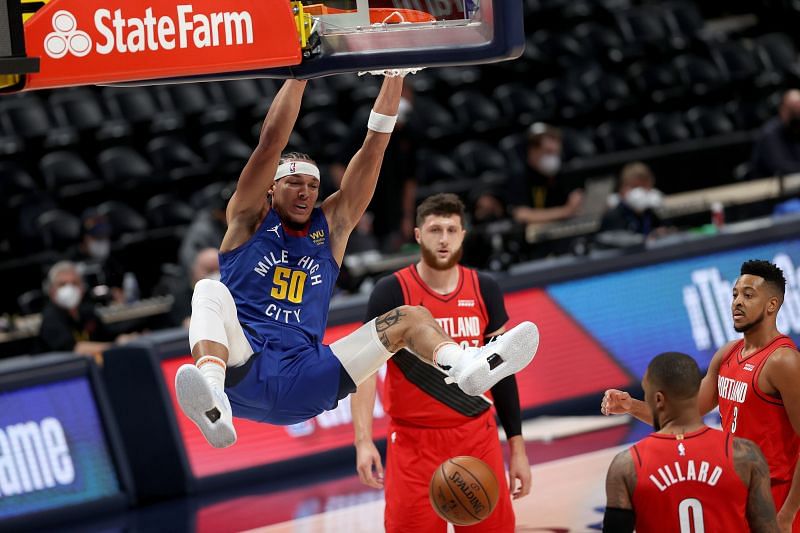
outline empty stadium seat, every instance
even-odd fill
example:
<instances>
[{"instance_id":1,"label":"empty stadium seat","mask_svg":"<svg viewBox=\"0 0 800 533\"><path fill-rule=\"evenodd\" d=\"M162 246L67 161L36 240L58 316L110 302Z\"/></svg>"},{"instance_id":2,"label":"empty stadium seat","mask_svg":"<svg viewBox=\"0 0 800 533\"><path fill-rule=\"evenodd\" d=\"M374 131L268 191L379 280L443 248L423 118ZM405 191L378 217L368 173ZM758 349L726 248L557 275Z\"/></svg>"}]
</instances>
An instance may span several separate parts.
<instances>
[{"instance_id":1,"label":"empty stadium seat","mask_svg":"<svg viewBox=\"0 0 800 533\"><path fill-rule=\"evenodd\" d=\"M21 294L17 297L17 303L23 315L39 313L43 310L49 298L40 287L35 289L29 290Z\"/></svg>"},{"instance_id":2,"label":"empty stadium seat","mask_svg":"<svg viewBox=\"0 0 800 533\"><path fill-rule=\"evenodd\" d=\"M158 133L177 130L185 126L182 118L173 110L164 108L157 100L152 91L145 87L108 87L103 90L102 94L107 106L115 118L126 121L147 133Z\"/></svg>"},{"instance_id":3,"label":"empty stadium seat","mask_svg":"<svg viewBox=\"0 0 800 533\"><path fill-rule=\"evenodd\" d=\"M312 156L315 160L326 161L334 160L340 155L340 151L350 132L349 127L335 116L328 111L316 111L307 114L299 120L300 129L308 140L314 152Z\"/></svg>"},{"instance_id":4,"label":"empty stadium seat","mask_svg":"<svg viewBox=\"0 0 800 533\"><path fill-rule=\"evenodd\" d=\"M76 144L78 140L77 132L70 127L59 127L38 95L30 93L21 93L21 94L0 97L0 122L7 133L22 139L31 150L70 146Z\"/></svg>"},{"instance_id":5,"label":"empty stadium seat","mask_svg":"<svg viewBox=\"0 0 800 533\"><path fill-rule=\"evenodd\" d=\"M600 144L606 152L613 152L617 151L641 148L648 144L638 125L634 121L626 120L627 121L609 122L601 124L596 131Z\"/></svg>"},{"instance_id":6,"label":"empty stadium seat","mask_svg":"<svg viewBox=\"0 0 800 533\"><path fill-rule=\"evenodd\" d=\"M78 217L70 213L60 209L53 209L42 213L35 219L35 227L46 249L52 250L65 251L70 247L76 245L80 239L81 231L81 223Z\"/></svg>"},{"instance_id":7,"label":"empty stadium seat","mask_svg":"<svg viewBox=\"0 0 800 533\"><path fill-rule=\"evenodd\" d=\"M766 78L772 85L779 85L788 81L796 85L800 79L800 65L796 48L794 43L788 35L780 33L770 33L759 37L754 40L757 54L767 74Z\"/></svg>"},{"instance_id":8,"label":"empty stadium seat","mask_svg":"<svg viewBox=\"0 0 800 533\"><path fill-rule=\"evenodd\" d=\"M672 63L666 63L656 64L640 62L632 65L628 70L627 75L628 79L633 79L638 91L644 98L648 98L655 103L662 103L684 97L689 89L681 84L680 76L675 67Z\"/></svg>"},{"instance_id":9,"label":"empty stadium seat","mask_svg":"<svg viewBox=\"0 0 800 533\"><path fill-rule=\"evenodd\" d=\"M487 97L476 91L467 89L454 93L448 100L450 107L453 111L459 126L477 134L485 133L501 125L501 114L496 104Z\"/></svg>"},{"instance_id":10,"label":"empty stadium seat","mask_svg":"<svg viewBox=\"0 0 800 533\"><path fill-rule=\"evenodd\" d=\"M658 6L664 15L664 20L670 36L672 46L677 49L686 49L690 47L694 40L698 39L705 25L705 22L697 6L690 2L668 2Z\"/></svg>"},{"instance_id":11,"label":"empty stadium seat","mask_svg":"<svg viewBox=\"0 0 800 533\"><path fill-rule=\"evenodd\" d=\"M89 136L88 142L127 138L131 134L130 126L125 120L112 118L109 112L104 108L95 91L84 87L56 90L50 94L48 102L52 108L58 124L75 128L81 136Z\"/></svg>"},{"instance_id":12,"label":"empty stadium seat","mask_svg":"<svg viewBox=\"0 0 800 533\"><path fill-rule=\"evenodd\" d=\"M662 13L652 6L643 6L617 12L615 16L616 24L628 50L633 54L640 56L656 53L663 53L672 46Z\"/></svg>"},{"instance_id":13,"label":"empty stadium seat","mask_svg":"<svg viewBox=\"0 0 800 533\"><path fill-rule=\"evenodd\" d=\"M716 91L727 86L726 82L726 78L716 65L709 60L695 55L686 54L674 58L673 64L681 82L684 86L689 87L694 94L700 96L708 94Z\"/></svg>"},{"instance_id":14,"label":"empty stadium seat","mask_svg":"<svg viewBox=\"0 0 800 533\"><path fill-rule=\"evenodd\" d=\"M527 84L520 82L512 82L499 85L493 90L493 97L500 107L503 115L513 121L522 126L527 126L538 120L543 119L548 114L544 109L543 103L541 97L533 89L528 87Z\"/></svg>"},{"instance_id":15,"label":"empty stadium seat","mask_svg":"<svg viewBox=\"0 0 800 533\"><path fill-rule=\"evenodd\" d=\"M731 133L736 130L736 125L726 113L723 107L719 106L707 107L701 106L697 106L688 110L686 116L688 122L693 132L693 136L700 138Z\"/></svg>"},{"instance_id":16,"label":"empty stadium seat","mask_svg":"<svg viewBox=\"0 0 800 533\"><path fill-rule=\"evenodd\" d=\"M473 177L477 177L488 171L501 171L507 168L505 157L499 150L490 144L484 141L468 140L458 145L453 152L453 156L459 167L463 169L468 176Z\"/></svg>"},{"instance_id":17,"label":"empty stadium seat","mask_svg":"<svg viewBox=\"0 0 800 533\"><path fill-rule=\"evenodd\" d=\"M0 196L5 201L12 197L37 191L39 189L33 177L23 168L19 165L10 161L0 161Z\"/></svg>"},{"instance_id":18,"label":"empty stadium seat","mask_svg":"<svg viewBox=\"0 0 800 533\"><path fill-rule=\"evenodd\" d=\"M509 169L509 174L517 174L523 172L526 164L526 160L527 140L524 134L520 133L516 133L502 137L498 143L498 147L504 155Z\"/></svg>"},{"instance_id":19,"label":"empty stadium seat","mask_svg":"<svg viewBox=\"0 0 800 533\"><path fill-rule=\"evenodd\" d=\"M453 135L457 130L455 118L451 112L431 98L416 95L414 103L415 111L420 123L420 128L425 138L434 141Z\"/></svg>"},{"instance_id":20,"label":"empty stadium seat","mask_svg":"<svg viewBox=\"0 0 800 533\"><path fill-rule=\"evenodd\" d=\"M743 85L750 84L759 76L761 70L754 54L752 50L745 47L742 43L734 41L722 41L709 44L710 53L713 60L721 72L725 73L729 81Z\"/></svg>"},{"instance_id":21,"label":"empty stadium seat","mask_svg":"<svg viewBox=\"0 0 800 533\"><path fill-rule=\"evenodd\" d=\"M193 208L174 194L165 193L154 196L147 201L145 205L144 212L149 228L156 228L177 226L190 224L195 216L195 212Z\"/></svg>"},{"instance_id":22,"label":"empty stadium seat","mask_svg":"<svg viewBox=\"0 0 800 533\"><path fill-rule=\"evenodd\" d=\"M464 177L464 173L452 159L442 154L427 150L419 154L419 161L418 178L421 185L428 185L436 182L445 181L453 181Z\"/></svg>"},{"instance_id":23,"label":"empty stadium seat","mask_svg":"<svg viewBox=\"0 0 800 533\"><path fill-rule=\"evenodd\" d=\"M202 158L197 154L182 140L173 136L158 136L149 141L146 146L146 152L150 161L160 170L174 180L205 175L210 171Z\"/></svg>"},{"instance_id":24,"label":"empty stadium seat","mask_svg":"<svg viewBox=\"0 0 800 533\"><path fill-rule=\"evenodd\" d=\"M588 130L583 130L571 128L565 128L562 132L563 153L562 157L564 161L568 161L572 159L592 157L597 154L597 148L591 134Z\"/></svg>"},{"instance_id":25,"label":"empty stadium seat","mask_svg":"<svg viewBox=\"0 0 800 533\"><path fill-rule=\"evenodd\" d=\"M158 86L157 90L161 100L169 102L165 107L172 109L183 116L189 127L196 125L206 128L229 124L234 120L234 112L227 104L214 101L208 91L205 83L181 83L179 84L169 84Z\"/></svg>"},{"instance_id":26,"label":"empty stadium seat","mask_svg":"<svg viewBox=\"0 0 800 533\"><path fill-rule=\"evenodd\" d=\"M106 201L96 207L97 213L107 217L112 228L112 238L118 238L124 234L139 233L147 229L147 221L139 212L125 203L118 201Z\"/></svg>"},{"instance_id":27,"label":"empty stadium seat","mask_svg":"<svg viewBox=\"0 0 800 533\"><path fill-rule=\"evenodd\" d=\"M658 112L645 115L642 120L642 125L651 143L656 145L684 141L692 138L692 133L681 114L677 112L673 112L661 113Z\"/></svg>"},{"instance_id":28,"label":"empty stadium seat","mask_svg":"<svg viewBox=\"0 0 800 533\"><path fill-rule=\"evenodd\" d=\"M97 157L97 164L104 179L110 186L118 190L130 191L159 182L163 179L155 174L153 166L140 154L134 149L127 146L115 146L101 151Z\"/></svg>"},{"instance_id":29,"label":"empty stadium seat","mask_svg":"<svg viewBox=\"0 0 800 533\"><path fill-rule=\"evenodd\" d=\"M103 190L105 184L91 169L78 153L70 151L56 151L44 155L39 162L39 170L44 179L47 190L62 198L78 196L83 194L96 193Z\"/></svg>"},{"instance_id":30,"label":"empty stadium seat","mask_svg":"<svg viewBox=\"0 0 800 533\"><path fill-rule=\"evenodd\" d=\"M222 130L209 132L201 137L200 142L203 152L202 154L214 170L227 174L238 174L244 166L252 153L252 148L247 145L236 135L231 132Z\"/></svg>"}]
</instances>

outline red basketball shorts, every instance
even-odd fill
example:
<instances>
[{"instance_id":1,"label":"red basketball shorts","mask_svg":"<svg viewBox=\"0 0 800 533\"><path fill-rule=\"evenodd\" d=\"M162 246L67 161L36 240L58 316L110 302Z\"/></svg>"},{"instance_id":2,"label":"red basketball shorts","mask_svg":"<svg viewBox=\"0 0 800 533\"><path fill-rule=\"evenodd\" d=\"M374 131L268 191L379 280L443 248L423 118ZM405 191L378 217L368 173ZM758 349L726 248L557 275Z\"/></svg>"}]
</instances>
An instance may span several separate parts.
<instances>
[{"instance_id":1,"label":"red basketball shorts","mask_svg":"<svg viewBox=\"0 0 800 533\"><path fill-rule=\"evenodd\" d=\"M495 473L499 484L499 498L496 508L486 520L473 526L456 526L457 532L506 533L514 531L515 521L496 424L491 410L458 427L442 429L413 427L394 422L390 423L387 441L387 458L385 476L385 528L387 533L406 533L410 531L418 531L428 533L446 533L447 523L436 514L429 501L429 484L434 471L443 462L451 457L466 455L477 457L487 463Z\"/></svg>"}]
</instances>

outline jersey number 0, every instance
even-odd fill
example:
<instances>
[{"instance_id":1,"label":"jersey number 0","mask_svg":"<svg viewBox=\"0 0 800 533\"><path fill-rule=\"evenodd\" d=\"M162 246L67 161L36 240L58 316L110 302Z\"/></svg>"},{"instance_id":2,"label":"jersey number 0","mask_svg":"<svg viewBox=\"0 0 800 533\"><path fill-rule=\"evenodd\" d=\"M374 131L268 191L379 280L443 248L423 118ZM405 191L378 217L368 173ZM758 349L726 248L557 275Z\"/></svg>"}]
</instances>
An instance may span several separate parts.
<instances>
[{"instance_id":1,"label":"jersey number 0","mask_svg":"<svg viewBox=\"0 0 800 533\"><path fill-rule=\"evenodd\" d=\"M307 274L299 270L293 270L283 267L276 267L274 271L273 282L274 285L271 291L270 295L277 300L287 300L293 303L301 303L302 301L304 287Z\"/></svg>"}]
</instances>

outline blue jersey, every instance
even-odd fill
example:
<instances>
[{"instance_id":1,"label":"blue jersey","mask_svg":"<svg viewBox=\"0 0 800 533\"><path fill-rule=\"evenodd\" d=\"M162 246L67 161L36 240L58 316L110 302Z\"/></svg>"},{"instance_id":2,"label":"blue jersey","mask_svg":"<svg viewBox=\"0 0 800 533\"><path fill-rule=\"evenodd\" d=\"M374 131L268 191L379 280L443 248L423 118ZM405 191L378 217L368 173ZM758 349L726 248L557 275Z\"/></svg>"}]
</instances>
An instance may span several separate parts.
<instances>
[{"instance_id":1,"label":"blue jersey","mask_svg":"<svg viewBox=\"0 0 800 533\"><path fill-rule=\"evenodd\" d=\"M234 250L220 254L220 266L221 280L230 290L237 308L238 318L254 352L261 352L266 341L278 346L306 342L312 344L321 343L325 331L330 300L340 268L331 253L329 228L322 209L316 208L312 212L308 230L298 231L284 227L274 209L270 209L262 224L247 242Z\"/></svg>"}]
</instances>

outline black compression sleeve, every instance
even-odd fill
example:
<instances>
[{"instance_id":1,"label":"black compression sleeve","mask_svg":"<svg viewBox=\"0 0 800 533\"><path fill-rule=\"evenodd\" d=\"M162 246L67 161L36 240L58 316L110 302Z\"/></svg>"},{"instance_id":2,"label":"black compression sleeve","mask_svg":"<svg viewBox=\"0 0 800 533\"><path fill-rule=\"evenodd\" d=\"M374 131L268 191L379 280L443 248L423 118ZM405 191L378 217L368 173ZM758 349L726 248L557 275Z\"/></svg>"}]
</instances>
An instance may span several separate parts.
<instances>
[{"instance_id":1,"label":"black compression sleeve","mask_svg":"<svg viewBox=\"0 0 800 533\"><path fill-rule=\"evenodd\" d=\"M368 301L364 322L368 322L374 318L404 304L402 289L399 281L395 275L388 275L378 281L371 294Z\"/></svg>"},{"instance_id":2,"label":"black compression sleeve","mask_svg":"<svg viewBox=\"0 0 800 533\"><path fill-rule=\"evenodd\" d=\"M486 274L478 273L479 288L487 310L488 318L487 328L485 333L489 334L494 332L501 328L509 319L505 306L502 292L498 284L493 278Z\"/></svg>"},{"instance_id":3,"label":"black compression sleeve","mask_svg":"<svg viewBox=\"0 0 800 533\"><path fill-rule=\"evenodd\" d=\"M633 509L606 508L603 523L603 527L602 531L605 533L633 533L635 525L635 515Z\"/></svg>"},{"instance_id":4,"label":"black compression sleeve","mask_svg":"<svg viewBox=\"0 0 800 533\"><path fill-rule=\"evenodd\" d=\"M515 375L511 375L500 381L491 388L492 396L497 414L506 435L507 439L521 434L521 415L518 388Z\"/></svg>"}]
</instances>

